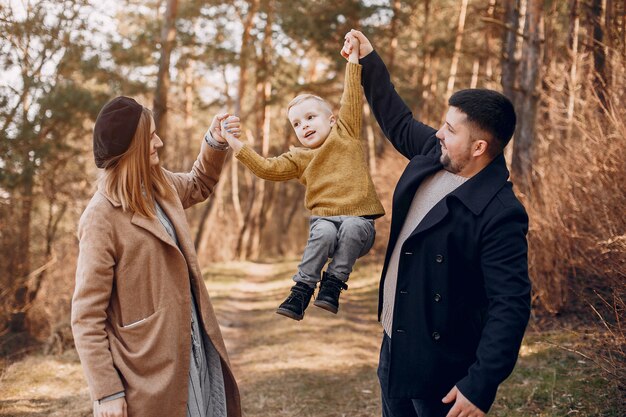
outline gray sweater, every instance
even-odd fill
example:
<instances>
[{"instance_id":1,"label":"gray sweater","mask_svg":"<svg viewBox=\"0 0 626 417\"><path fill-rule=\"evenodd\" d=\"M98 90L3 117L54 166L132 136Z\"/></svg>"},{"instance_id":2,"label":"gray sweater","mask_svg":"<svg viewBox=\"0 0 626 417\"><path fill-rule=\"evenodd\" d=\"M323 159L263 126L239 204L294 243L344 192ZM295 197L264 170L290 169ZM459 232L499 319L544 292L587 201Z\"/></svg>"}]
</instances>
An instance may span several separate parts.
<instances>
[{"instance_id":1,"label":"gray sweater","mask_svg":"<svg viewBox=\"0 0 626 417\"><path fill-rule=\"evenodd\" d=\"M187 417L227 417L224 383L220 356L204 331L202 331L197 309L195 298L192 291L191 298L191 307L192 311L191 332L192 341L191 348L189 375L187 413ZM158 203L155 203L158 218L172 239L178 245L176 233L169 219Z\"/></svg>"},{"instance_id":2,"label":"gray sweater","mask_svg":"<svg viewBox=\"0 0 626 417\"><path fill-rule=\"evenodd\" d=\"M398 269L401 248L405 241L427 214L438 202L469 179L459 176L442 169L424 180L416 192L410 207L389 261L384 282L383 295L383 305L381 317L381 322L386 334L391 338L392 332L393 312L394 308Z\"/></svg>"}]
</instances>

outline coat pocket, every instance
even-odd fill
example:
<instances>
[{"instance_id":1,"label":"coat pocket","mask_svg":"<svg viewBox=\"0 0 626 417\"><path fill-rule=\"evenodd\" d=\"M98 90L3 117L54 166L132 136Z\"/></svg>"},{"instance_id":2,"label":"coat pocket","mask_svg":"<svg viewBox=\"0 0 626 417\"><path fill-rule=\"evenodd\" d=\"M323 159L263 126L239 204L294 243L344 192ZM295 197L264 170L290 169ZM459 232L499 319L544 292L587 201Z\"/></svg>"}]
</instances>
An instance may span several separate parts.
<instances>
[{"instance_id":1,"label":"coat pocket","mask_svg":"<svg viewBox=\"0 0 626 417\"><path fill-rule=\"evenodd\" d=\"M165 326L164 319L164 308L160 308L150 315L141 319L129 323L123 326L117 326L117 334L119 342L130 352L134 352L138 353L149 347L154 343L154 339L162 332Z\"/></svg>"},{"instance_id":2,"label":"coat pocket","mask_svg":"<svg viewBox=\"0 0 626 417\"><path fill-rule=\"evenodd\" d=\"M181 366L177 358L181 356L176 343L179 337L173 324L171 315L172 311L166 307L159 309L149 316L131 323L124 327L117 325L109 336L110 348L114 364L123 379L128 395L142 391L142 397L149 398L154 395L152 383L156 381L163 381L171 379L176 373L176 369Z\"/></svg>"}]
</instances>

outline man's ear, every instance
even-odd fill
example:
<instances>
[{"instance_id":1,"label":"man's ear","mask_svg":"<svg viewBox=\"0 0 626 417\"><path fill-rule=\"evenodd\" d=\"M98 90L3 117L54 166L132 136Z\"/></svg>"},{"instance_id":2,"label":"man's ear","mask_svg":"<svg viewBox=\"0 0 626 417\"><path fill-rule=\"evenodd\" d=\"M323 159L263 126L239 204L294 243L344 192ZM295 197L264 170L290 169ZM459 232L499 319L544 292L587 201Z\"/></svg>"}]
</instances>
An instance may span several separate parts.
<instances>
[{"instance_id":1,"label":"man's ear","mask_svg":"<svg viewBox=\"0 0 626 417\"><path fill-rule=\"evenodd\" d=\"M332 114L329 116L329 120L330 126L333 126L336 122L336 118L334 114Z\"/></svg>"},{"instance_id":2,"label":"man's ear","mask_svg":"<svg viewBox=\"0 0 626 417\"><path fill-rule=\"evenodd\" d=\"M487 150L489 146L489 144L486 140L480 139L479 139L475 141L471 144L472 154L475 157L479 157L487 154Z\"/></svg>"}]
</instances>

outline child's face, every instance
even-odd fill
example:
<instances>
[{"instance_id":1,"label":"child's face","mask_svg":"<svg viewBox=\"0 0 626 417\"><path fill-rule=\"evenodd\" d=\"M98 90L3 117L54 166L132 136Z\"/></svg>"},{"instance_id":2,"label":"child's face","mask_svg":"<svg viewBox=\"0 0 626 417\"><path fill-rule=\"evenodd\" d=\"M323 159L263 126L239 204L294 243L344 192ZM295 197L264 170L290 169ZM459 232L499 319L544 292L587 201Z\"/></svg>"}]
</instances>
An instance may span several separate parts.
<instances>
[{"instance_id":1,"label":"child's face","mask_svg":"<svg viewBox=\"0 0 626 417\"><path fill-rule=\"evenodd\" d=\"M317 100L309 99L293 106L288 113L288 117L300 143L305 147L314 149L322 145L328 136L332 127L335 123L335 116L326 109Z\"/></svg>"}]
</instances>

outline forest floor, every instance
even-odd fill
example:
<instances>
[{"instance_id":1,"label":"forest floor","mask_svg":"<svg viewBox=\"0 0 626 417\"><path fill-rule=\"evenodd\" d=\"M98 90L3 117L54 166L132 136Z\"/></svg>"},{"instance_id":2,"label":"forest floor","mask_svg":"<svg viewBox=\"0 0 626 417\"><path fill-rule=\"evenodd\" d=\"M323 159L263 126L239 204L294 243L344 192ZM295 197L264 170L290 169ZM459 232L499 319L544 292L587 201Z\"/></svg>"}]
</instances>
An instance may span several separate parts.
<instances>
[{"instance_id":1,"label":"forest floor","mask_svg":"<svg viewBox=\"0 0 626 417\"><path fill-rule=\"evenodd\" d=\"M376 367L382 331L376 317L379 264L360 264L352 275L349 290L343 293L340 313L336 316L311 305L303 321L297 322L275 314L274 310L287 294L297 260L262 264L250 262L215 264L205 270L205 280L220 322L241 392L244 415L248 417L366 417L380 415L380 392L376 375ZM594 361L575 353L589 343L590 335L582 330L566 330L565 326L552 326L550 331L541 331L531 322L515 371L501 386L495 403L489 415L513 417L546 416L623 416L624 411L617 383L606 378ZM84 417L91 416L91 407L85 381L76 353L73 349L59 355L29 354L6 366L0 377L0 417L6 417Z\"/></svg>"}]
</instances>

